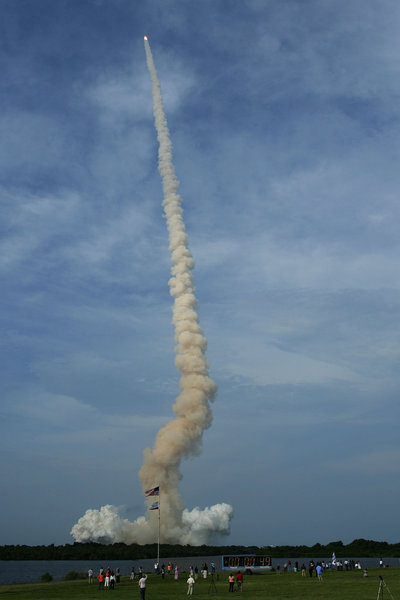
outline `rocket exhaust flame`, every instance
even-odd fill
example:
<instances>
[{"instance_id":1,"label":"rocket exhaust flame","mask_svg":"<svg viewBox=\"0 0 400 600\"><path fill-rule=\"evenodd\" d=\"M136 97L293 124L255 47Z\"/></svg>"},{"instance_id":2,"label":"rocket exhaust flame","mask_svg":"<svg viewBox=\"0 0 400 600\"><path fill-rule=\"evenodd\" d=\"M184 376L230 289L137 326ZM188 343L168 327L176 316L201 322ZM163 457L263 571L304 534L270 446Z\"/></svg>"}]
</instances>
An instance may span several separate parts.
<instances>
[{"instance_id":1,"label":"rocket exhaust flame","mask_svg":"<svg viewBox=\"0 0 400 600\"><path fill-rule=\"evenodd\" d=\"M172 265L169 285L171 294L174 298L173 309L173 322L175 329L176 355L175 364L181 374L180 383L180 393L173 408L176 416L158 432L152 449L145 449L143 465L139 473L139 478L144 491L155 486L160 486L162 515L161 524L161 539L163 543L205 544L213 532L228 534L233 511L231 506L224 503L215 505L202 511L196 507L193 511L186 510L178 489L178 483L182 476L179 470L181 460L187 456L200 454L203 431L211 426L212 418L210 404L214 399L217 387L208 374L208 365L205 355L207 343L199 323L192 273L194 262L188 247L182 208L182 200L178 193L179 183L176 177L172 159L172 146L164 110L160 85L147 37L143 36L147 65L151 79L155 125L159 144L158 165L161 176L164 196L163 205L169 236L169 247ZM157 516L141 517L132 523L119 517L117 509L108 505L97 511L87 511L70 532L77 542L92 539L108 539L112 541L128 541L142 543L154 542L157 535Z\"/></svg>"}]
</instances>

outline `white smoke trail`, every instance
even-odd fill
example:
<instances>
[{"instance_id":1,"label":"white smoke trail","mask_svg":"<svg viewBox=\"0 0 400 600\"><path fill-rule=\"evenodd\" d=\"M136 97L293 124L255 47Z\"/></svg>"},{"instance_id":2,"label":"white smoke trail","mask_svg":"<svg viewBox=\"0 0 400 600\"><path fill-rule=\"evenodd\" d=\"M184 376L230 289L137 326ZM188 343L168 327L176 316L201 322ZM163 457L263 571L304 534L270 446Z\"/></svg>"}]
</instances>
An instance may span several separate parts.
<instances>
[{"instance_id":1,"label":"white smoke trail","mask_svg":"<svg viewBox=\"0 0 400 600\"><path fill-rule=\"evenodd\" d=\"M192 273L194 262L188 247L182 208L182 200L178 193L179 183L176 177L172 159L172 146L163 106L160 85L147 37L144 41L147 64L151 79L155 125L159 144L159 170L161 175L164 195L163 205L167 223L172 266L169 284L171 294L174 298L173 311L173 323L175 327L176 355L175 364L181 374L180 383L180 393L173 408L176 416L158 432L152 449L145 449L143 465L138 475L144 491L155 486L160 486L161 526L161 541L165 543L205 543L212 532L227 534L233 513L232 506L223 503L201 511L197 508L190 512L184 509L184 504L178 490L178 485L181 475L179 469L182 458L200 453L203 432L211 425L212 417L209 403L214 400L217 387L208 374L208 365L205 355L207 343L199 323ZM71 534L78 541L94 540L101 532L102 538L114 541L135 541L139 543L153 542L157 536L158 523L156 513L146 518L142 517L131 523L120 518L115 507L107 506L98 511L88 511L73 528Z\"/></svg>"}]
</instances>

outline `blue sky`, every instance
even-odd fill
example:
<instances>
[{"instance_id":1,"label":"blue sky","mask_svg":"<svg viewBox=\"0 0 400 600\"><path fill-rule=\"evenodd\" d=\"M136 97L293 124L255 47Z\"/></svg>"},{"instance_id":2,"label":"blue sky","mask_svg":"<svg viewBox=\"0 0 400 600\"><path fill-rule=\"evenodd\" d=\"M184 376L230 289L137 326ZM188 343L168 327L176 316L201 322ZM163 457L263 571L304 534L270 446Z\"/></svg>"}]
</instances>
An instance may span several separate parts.
<instances>
[{"instance_id":1,"label":"blue sky","mask_svg":"<svg viewBox=\"0 0 400 600\"><path fill-rule=\"evenodd\" d=\"M399 185L400 6L395 1L203 0L199 1L3 0L0 43L1 274L1 342L2 483L0 528L1 544L71 544L70 528L86 510L113 503L131 520L145 512L138 476L143 450L171 417L178 386L168 285L170 265L152 111L151 86L144 55L143 35L148 34L162 89L191 251L196 263L194 273L201 325L208 340L209 373L219 386L212 427L204 434L202 454L182 464L181 493L189 509L227 501L235 512L228 544L310 544L359 538L400 541L396 527L400 489L399 398Z\"/></svg>"}]
</instances>

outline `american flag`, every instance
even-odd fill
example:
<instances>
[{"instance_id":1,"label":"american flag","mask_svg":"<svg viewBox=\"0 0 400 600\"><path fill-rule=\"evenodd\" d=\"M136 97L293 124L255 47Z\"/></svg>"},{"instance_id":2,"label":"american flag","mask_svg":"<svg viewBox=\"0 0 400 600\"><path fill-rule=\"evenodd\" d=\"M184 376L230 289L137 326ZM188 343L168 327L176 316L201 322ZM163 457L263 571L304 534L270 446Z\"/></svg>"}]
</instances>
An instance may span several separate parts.
<instances>
[{"instance_id":1,"label":"american flag","mask_svg":"<svg viewBox=\"0 0 400 600\"><path fill-rule=\"evenodd\" d=\"M156 502L154 502L149 508L149 510L154 510L159 509L159 505L158 501Z\"/></svg>"},{"instance_id":2,"label":"american flag","mask_svg":"<svg viewBox=\"0 0 400 600\"><path fill-rule=\"evenodd\" d=\"M144 492L145 497L154 496L159 495L159 486L152 488Z\"/></svg>"}]
</instances>

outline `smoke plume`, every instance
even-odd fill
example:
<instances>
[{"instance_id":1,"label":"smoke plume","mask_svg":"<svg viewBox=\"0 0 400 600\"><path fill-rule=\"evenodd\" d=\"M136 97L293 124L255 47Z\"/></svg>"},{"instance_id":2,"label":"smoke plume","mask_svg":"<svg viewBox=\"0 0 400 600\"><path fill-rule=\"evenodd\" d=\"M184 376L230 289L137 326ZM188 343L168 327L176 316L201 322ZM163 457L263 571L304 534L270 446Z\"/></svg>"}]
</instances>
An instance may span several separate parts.
<instances>
[{"instance_id":1,"label":"smoke plume","mask_svg":"<svg viewBox=\"0 0 400 600\"><path fill-rule=\"evenodd\" d=\"M172 157L172 146L164 110L160 85L147 37L144 41L147 64L151 79L155 125L159 144L158 165L161 176L164 196L163 205L169 236L169 247L172 265L169 284L170 292L174 299L172 320L175 328L175 364L180 373L180 392L173 407L175 417L158 432L152 449L145 448L143 465L139 473L139 477L143 491L160 486L160 538L163 543L205 544L213 532L228 534L233 511L230 505L223 503L201 510L197 508L187 511L177 488L181 478L180 465L183 458L200 453L203 431L211 426L212 418L210 404L214 399L217 387L208 374L208 365L205 354L207 343L199 323L192 273L194 262L188 246L182 208L182 199L178 193L179 183L175 174ZM157 511L151 511L150 516L141 517L132 523L120 517L117 508L107 505L98 510L88 510L70 532L76 541L102 540L144 543L153 542L157 539L158 519Z\"/></svg>"}]
</instances>

